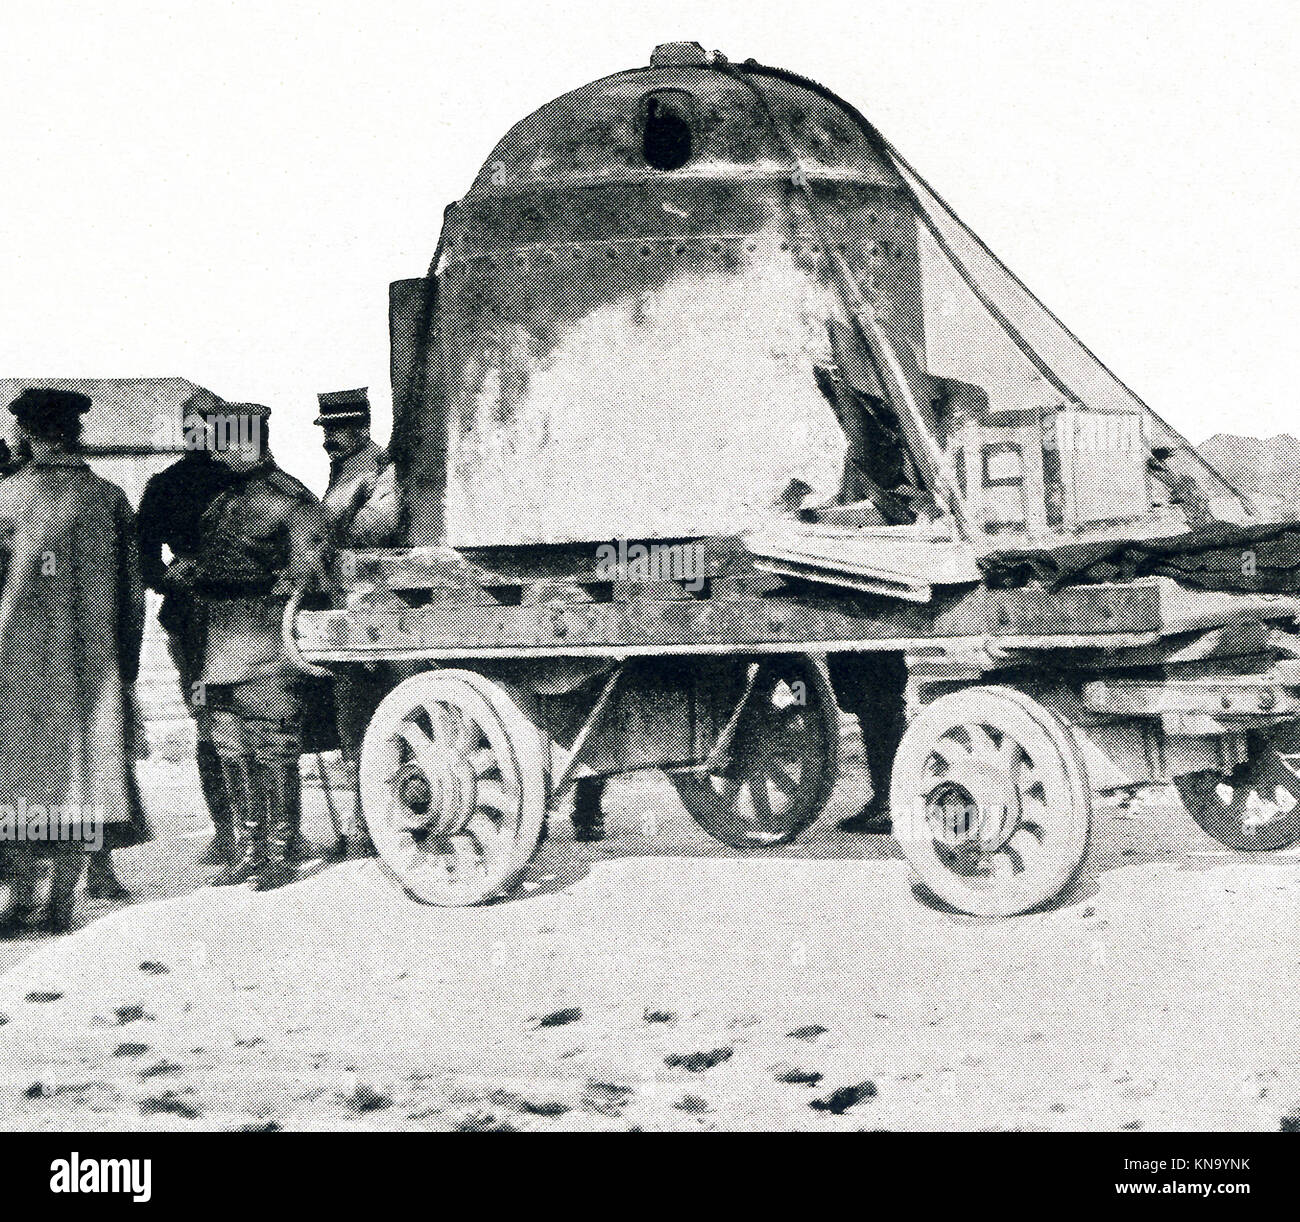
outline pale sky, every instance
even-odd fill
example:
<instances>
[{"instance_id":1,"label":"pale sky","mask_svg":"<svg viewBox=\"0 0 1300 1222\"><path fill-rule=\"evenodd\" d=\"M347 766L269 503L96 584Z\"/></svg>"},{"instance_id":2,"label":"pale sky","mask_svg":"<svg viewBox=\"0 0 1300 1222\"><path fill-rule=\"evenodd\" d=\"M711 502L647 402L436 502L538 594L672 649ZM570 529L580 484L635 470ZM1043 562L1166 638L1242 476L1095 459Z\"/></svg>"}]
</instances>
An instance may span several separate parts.
<instances>
[{"instance_id":1,"label":"pale sky","mask_svg":"<svg viewBox=\"0 0 1300 1222\"><path fill-rule=\"evenodd\" d=\"M5 0L0 12L0 376L186 376L231 399L268 402L276 413L275 448L282 462L321 491L326 467L312 421L316 391L370 384L380 439L388 435L387 283L426 272L444 204L461 196L503 132L535 107L596 77L646 63L655 43L692 38L739 61L749 56L816 78L864 110L1003 259L1147 401L1198 442L1214 432L1300 432L1293 408L1293 330L1300 317L1300 6L1278 0L1046 4L999 0L793 4L768 0L653 3L631 11L608 0L525 5L486 0L457 9L411 0L300 3Z\"/></svg>"}]
</instances>

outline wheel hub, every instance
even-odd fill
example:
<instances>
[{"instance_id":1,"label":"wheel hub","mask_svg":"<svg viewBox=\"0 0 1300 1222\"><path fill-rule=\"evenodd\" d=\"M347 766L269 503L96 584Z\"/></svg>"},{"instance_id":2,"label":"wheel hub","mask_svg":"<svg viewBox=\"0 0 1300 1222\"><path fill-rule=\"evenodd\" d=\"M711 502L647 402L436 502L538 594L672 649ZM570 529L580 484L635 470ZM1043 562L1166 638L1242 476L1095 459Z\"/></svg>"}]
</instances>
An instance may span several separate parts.
<instances>
[{"instance_id":1,"label":"wheel hub","mask_svg":"<svg viewBox=\"0 0 1300 1222\"><path fill-rule=\"evenodd\" d=\"M1008 841L1015 830L1019 817L1019 797L1011 778L994 769L971 763L952 772L926 796L926 821L936 841L952 849L967 847L986 853L996 852Z\"/></svg>"},{"instance_id":2,"label":"wheel hub","mask_svg":"<svg viewBox=\"0 0 1300 1222\"><path fill-rule=\"evenodd\" d=\"M445 779L443 818L440 825L439 834L447 836L458 834L465 829L476 809L477 803L476 777L463 759L457 759L448 770Z\"/></svg>"},{"instance_id":3,"label":"wheel hub","mask_svg":"<svg viewBox=\"0 0 1300 1222\"><path fill-rule=\"evenodd\" d=\"M437 777L430 777L416 763L408 763L401 768L393 783L398 803L397 825L410 833L428 831L438 821L443 802L442 789Z\"/></svg>"},{"instance_id":4,"label":"wheel hub","mask_svg":"<svg viewBox=\"0 0 1300 1222\"><path fill-rule=\"evenodd\" d=\"M952 848L965 843L978 835L980 820L978 808L973 797L965 787L954 782L943 782L928 795L926 803L926 817L929 825L938 840Z\"/></svg>"},{"instance_id":5,"label":"wheel hub","mask_svg":"<svg viewBox=\"0 0 1300 1222\"><path fill-rule=\"evenodd\" d=\"M398 795L403 804L415 813L426 814L433 803L433 794L428 780L422 772L415 771L398 780Z\"/></svg>"}]
</instances>

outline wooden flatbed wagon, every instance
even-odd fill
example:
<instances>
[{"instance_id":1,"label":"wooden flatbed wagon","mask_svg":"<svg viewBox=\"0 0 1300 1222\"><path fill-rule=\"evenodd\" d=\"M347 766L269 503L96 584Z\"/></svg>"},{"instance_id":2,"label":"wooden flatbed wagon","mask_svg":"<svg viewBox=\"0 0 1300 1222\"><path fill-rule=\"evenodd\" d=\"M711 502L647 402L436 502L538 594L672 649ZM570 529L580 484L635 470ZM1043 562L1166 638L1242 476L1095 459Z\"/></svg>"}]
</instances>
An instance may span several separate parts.
<instances>
[{"instance_id":1,"label":"wooden flatbed wagon","mask_svg":"<svg viewBox=\"0 0 1300 1222\"><path fill-rule=\"evenodd\" d=\"M1165 578L1044 590L947 584L925 604L764 573L738 541L709 540L704 583L615 581L572 553L489 567L455 552L426 549L357 552L344 560L354 577L346 609L296 613L294 645L307 665L380 665L407 676L385 697L367 733L360 773L363 808L378 850L414 895L432 903L474 903L509 890L535 851L545 813L576 779L658 767L669 773L687 808L706 830L731 845L757 847L787 842L814 820L831 793L839 738L837 707L819 655L840 650L901 652L908 660L915 713L893 775L894 833L930 890L963 911L1005 915L1049 901L1083 861L1095 795L1176 781L1201 825L1236 848L1276 848L1300 838L1295 782L1264 735L1300 719L1300 663L1284 660L1295 640L1280 627L1300 614L1298 598L1191 591Z\"/></svg>"},{"instance_id":2,"label":"wooden flatbed wagon","mask_svg":"<svg viewBox=\"0 0 1300 1222\"><path fill-rule=\"evenodd\" d=\"M342 553L334 608L286 611L285 646L313 674L365 666L387 685L360 751L360 801L377 850L411 893L428 903L473 904L509 892L537 847L547 810L578 779L662 768L702 827L732 846L786 843L818 816L835 782L840 722L823 655L888 651L907 659L909 724L893 765L893 832L918 875L939 898L968 913L1008 916L1050 902L1081 866L1096 795L1174 782L1200 825L1234 848L1274 848L1300 839L1300 785L1286 762L1300 718L1300 641L1289 633L1300 599L1260 588L1093 568L1056 580L1043 573L1070 548L1161 547L1215 519L1249 523L1249 507L1014 279L858 112L814 83L750 63L739 69L690 45L661 48L649 68L606 78L558 100L512 129L449 219L428 277L393 286L394 450L409 515L402 547ZM901 455L895 484L848 489L890 445ZM1205 534L1205 548L1232 546L1230 532ZM1005 581L1007 555L1033 559Z\"/></svg>"}]
</instances>

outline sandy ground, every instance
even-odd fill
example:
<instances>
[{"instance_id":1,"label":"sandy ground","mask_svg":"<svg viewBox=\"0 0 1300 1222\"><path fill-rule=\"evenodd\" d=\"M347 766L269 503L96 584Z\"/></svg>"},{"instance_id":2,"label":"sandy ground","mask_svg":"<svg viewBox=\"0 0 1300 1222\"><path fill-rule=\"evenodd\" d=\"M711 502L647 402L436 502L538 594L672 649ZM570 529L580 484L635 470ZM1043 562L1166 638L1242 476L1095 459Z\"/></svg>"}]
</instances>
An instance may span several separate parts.
<instances>
[{"instance_id":1,"label":"sandy ground","mask_svg":"<svg viewBox=\"0 0 1300 1222\"><path fill-rule=\"evenodd\" d=\"M855 1129L1276 1129L1300 1099L1299 852L1252 858L1221 850L1174 804L1099 811L1093 849L1078 886L1052 911L1000 922L963 917L924 902L888 839L840 834L833 819L853 809L863 782L850 770L829 812L794 846L746 856L712 842L689 821L662 778L627 778L609 791L611 837L601 846L577 846L559 819L516 897L491 906L450 911L411 903L373 859L341 862L271 895L201 889L195 858L204 824L185 776L158 776L146 788L162 840L122 856L122 871L143 901L118 911L87 907L83 928L61 939L0 944L0 1125L8 1128ZM319 792L308 794L309 817L323 831Z\"/></svg>"}]
</instances>

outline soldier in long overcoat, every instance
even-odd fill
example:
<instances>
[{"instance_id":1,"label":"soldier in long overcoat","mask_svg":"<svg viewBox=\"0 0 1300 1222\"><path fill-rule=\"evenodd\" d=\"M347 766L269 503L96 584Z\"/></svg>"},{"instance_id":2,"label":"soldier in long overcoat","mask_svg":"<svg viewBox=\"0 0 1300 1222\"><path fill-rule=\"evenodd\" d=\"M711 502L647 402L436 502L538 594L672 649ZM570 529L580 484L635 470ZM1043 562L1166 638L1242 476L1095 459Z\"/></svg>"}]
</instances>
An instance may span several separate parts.
<instances>
[{"instance_id":1,"label":"soldier in long overcoat","mask_svg":"<svg viewBox=\"0 0 1300 1222\"><path fill-rule=\"evenodd\" d=\"M75 892L86 853L140 842L148 835L133 769L135 721L131 688L138 671L145 612L137 555L134 515L122 489L92 473L76 447L83 413L92 406L89 397L69 390L28 389L10 406L31 459L0 484L0 832L12 898L6 922L12 927L31 921L38 878L46 858L54 861L51 897L44 923L54 930L66 929L72 919Z\"/></svg>"}]
</instances>

